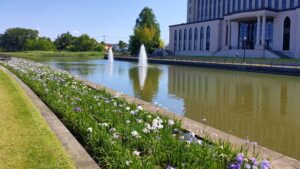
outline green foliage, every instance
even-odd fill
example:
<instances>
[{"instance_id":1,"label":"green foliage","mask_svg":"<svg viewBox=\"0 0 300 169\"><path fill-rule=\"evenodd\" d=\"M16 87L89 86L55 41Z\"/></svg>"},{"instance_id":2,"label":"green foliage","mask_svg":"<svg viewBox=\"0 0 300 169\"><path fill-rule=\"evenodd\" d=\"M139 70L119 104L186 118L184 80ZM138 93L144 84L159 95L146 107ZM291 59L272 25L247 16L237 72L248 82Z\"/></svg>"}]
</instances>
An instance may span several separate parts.
<instances>
[{"instance_id":1,"label":"green foliage","mask_svg":"<svg viewBox=\"0 0 300 169\"><path fill-rule=\"evenodd\" d=\"M103 58L105 53L105 52L92 51L84 52L80 52L62 51L25 51L21 52L0 52L0 55L7 56L22 58L30 59L33 60L37 60L42 61L50 59L55 57L56 58L70 60L79 59L98 58Z\"/></svg>"},{"instance_id":2,"label":"green foliage","mask_svg":"<svg viewBox=\"0 0 300 169\"><path fill-rule=\"evenodd\" d=\"M105 50L104 45L103 45L100 43L99 43L94 39L90 37L86 34L76 37L73 36L68 32L57 37L56 41L55 39L55 44L57 48L57 50L64 50L77 52L92 51L97 51L101 52Z\"/></svg>"},{"instance_id":3,"label":"green foliage","mask_svg":"<svg viewBox=\"0 0 300 169\"><path fill-rule=\"evenodd\" d=\"M5 33L1 36L1 46L4 50L9 51L20 51L24 50L24 46L27 40L36 40L38 37L39 32L36 30L20 28L10 28L12 29L7 29Z\"/></svg>"},{"instance_id":4,"label":"green foliage","mask_svg":"<svg viewBox=\"0 0 300 169\"><path fill-rule=\"evenodd\" d=\"M118 45L121 50L124 51L125 47L126 49L127 44L123 41L119 41Z\"/></svg>"},{"instance_id":5,"label":"green foliage","mask_svg":"<svg viewBox=\"0 0 300 169\"><path fill-rule=\"evenodd\" d=\"M89 36L85 34L83 35L82 35L75 39L71 48L71 51L91 51L95 50L95 49L97 46L97 41L94 39L89 37Z\"/></svg>"},{"instance_id":6,"label":"green foliage","mask_svg":"<svg viewBox=\"0 0 300 169\"><path fill-rule=\"evenodd\" d=\"M136 21L136 24L134 29L134 33L130 38L129 46L129 50L134 54L138 54L141 44L144 44L148 53L153 53L154 49L159 47L162 46L161 43L162 42L160 38L160 27L158 22L157 21L152 9L145 7L140 14Z\"/></svg>"},{"instance_id":7,"label":"green foliage","mask_svg":"<svg viewBox=\"0 0 300 169\"><path fill-rule=\"evenodd\" d=\"M55 51L56 49L56 48L52 41L48 38L40 38L38 39L28 39L25 44L24 46L24 50L29 51Z\"/></svg>"},{"instance_id":8,"label":"green foliage","mask_svg":"<svg viewBox=\"0 0 300 169\"><path fill-rule=\"evenodd\" d=\"M59 50L70 50L73 43L75 39L74 35L73 37L69 32L65 33L64 33L58 36L54 43L55 43L55 45L58 51Z\"/></svg>"}]
</instances>

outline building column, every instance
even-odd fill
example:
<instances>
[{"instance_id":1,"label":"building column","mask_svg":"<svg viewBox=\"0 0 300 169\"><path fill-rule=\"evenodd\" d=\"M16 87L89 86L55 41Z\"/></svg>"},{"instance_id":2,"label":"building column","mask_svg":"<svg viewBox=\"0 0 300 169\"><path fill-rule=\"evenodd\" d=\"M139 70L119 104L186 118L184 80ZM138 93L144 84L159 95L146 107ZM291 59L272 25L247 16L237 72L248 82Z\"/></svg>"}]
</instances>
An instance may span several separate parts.
<instances>
[{"instance_id":1,"label":"building column","mask_svg":"<svg viewBox=\"0 0 300 169\"><path fill-rule=\"evenodd\" d=\"M266 27L265 29L266 25L266 16L262 16L262 34L261 38L262 36L261 40L262 40L261 44L264 48L265 44L265 33Z\"/></svg>"},{"instance_id":2,"label":"building column","mask_svg":"<svg viewBox=\"0 0 300 169\"><path fill-rule=\"evenodd\" d=\"M259 46L260 45L260 41L261 37L260 39L261 25L261 18L259 15L257 18L257 27L256 32L257 30L256 35L256 46Z\"/></svg>"},{"instance_id":3,"label":"building column","mask_svg":"<svg viewBox=\"0 0 300 169\"><path fill-rule=\"evenodd\" d=\"M228 24L228 44L230 50L231 48L231 22L229 19Z\"/></svg>"}]
</instances>

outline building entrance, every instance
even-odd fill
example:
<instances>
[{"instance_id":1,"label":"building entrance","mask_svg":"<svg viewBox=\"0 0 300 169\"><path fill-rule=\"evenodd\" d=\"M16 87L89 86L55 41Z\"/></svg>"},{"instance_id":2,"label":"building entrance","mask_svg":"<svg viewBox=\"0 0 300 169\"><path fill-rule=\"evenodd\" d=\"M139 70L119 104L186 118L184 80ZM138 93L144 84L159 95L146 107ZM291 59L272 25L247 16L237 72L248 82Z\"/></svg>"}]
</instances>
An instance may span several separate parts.
<instances>
[{"instance_id":1,"label":"building entrance","mask_svg":"<svg viewBox=\"0 0 300 169\"><path fill-rule=\"evenodd\" d=\"M239 49L254 49L256 40L256 35L257 25L256 21L242 21L244 22L239 22Z\"/></svg>"}]
</instances>

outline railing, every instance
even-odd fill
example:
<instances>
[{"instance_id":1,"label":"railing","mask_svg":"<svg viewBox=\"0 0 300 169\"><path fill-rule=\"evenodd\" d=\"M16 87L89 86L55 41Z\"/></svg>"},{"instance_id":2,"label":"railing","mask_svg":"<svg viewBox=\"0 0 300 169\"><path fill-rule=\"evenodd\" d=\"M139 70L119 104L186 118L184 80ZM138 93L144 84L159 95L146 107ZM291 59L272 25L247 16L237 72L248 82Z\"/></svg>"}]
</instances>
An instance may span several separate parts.
<instances>
[{"instance_id":1,"label":"railing","mask_svg":"<svg viewBox=\"0 0 300 169\"><path fill-rule=\"evenodd\" d=\"M150 57L150 59L171 60L176 61L197 62L213 63L226 64L252 65L259 66L268 66L287 67L300 68L300 59L281 59L261 58L251 58L235 57L221 57L213 56L209 57L205 56L162 56L158 57Z\"/></svg>"}]
</instances>

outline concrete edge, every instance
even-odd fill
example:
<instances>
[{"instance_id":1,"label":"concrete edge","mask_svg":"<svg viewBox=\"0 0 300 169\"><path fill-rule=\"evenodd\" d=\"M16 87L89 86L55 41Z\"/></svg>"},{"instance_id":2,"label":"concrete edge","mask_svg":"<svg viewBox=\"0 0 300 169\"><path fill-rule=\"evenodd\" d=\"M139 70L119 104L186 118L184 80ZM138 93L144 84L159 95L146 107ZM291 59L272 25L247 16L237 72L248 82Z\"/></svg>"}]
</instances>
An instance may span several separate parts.
<instances>
[{"instance_id":1,"label":"concrete edge","mask_svg":"<svg viewBox=\"0 0 300 169\"><path fill-rule=\"evenodd\" d=\"M217 69L225 70L240 71L248 72L261 73L274 74L279 75L300 76L300 67L287 66L275 65L269 66L271 65L259 64L248 64L232 63L212 62L206 61L208 62L202 61L176 60L168 59L148 58L148 63L163 64L174 65L185 66L200 67L204 68ZM124 61L135 62L139 59L136 57L116 57L113 59ZM104 57L105 59L108 57Z\"/></svg>"},{"instance_id":2,"label":"concrete edge","mask_svg":"<svg viewBox=\"0 0 300 169\"><path fill-rule=\"evenodd\" d=\"M54 133L58 139L61 143L67 153L71 158L71 160L75 163L75 167L79 169L100 169L100 168L97 164L91 157L77 140L58 118L40 99L31 89L14 74L2 66L0 66L0 69L9 74L20 86L25 92L40 112L42 116L45 120L50 128Z\"/></svg>"},{"instance_id":3,"label":"concrete edge","mask_svg":"<svg viewBox=\"0 0 300 169\"><path fill-rule=\"evenodd\" d=\"M161 115L166 116L173 119L182 120L182 128L194 133L200 137L205 137L208 135L212 139L216 141L221 139L228 141L233 144L233 146L237 148L241 146L246 146L245 140L224 132L201 123L187 118L176 115L176 113L163 109L155 105L125 94L120 96L128 102L134 104L139 104L147 111L151 113L157 113ZM255 151L260 153L263 158L270 158L272 165L273 169L300 169L300 161L283 155L279 153L264 147L258 146ZM119 92L98 84L79 78L76 79L83 82L86 85L94 89L99 90L104 90L114 96ZM249 149L249 155L252 154L253 147L251 146Z\"/></svg>"}]
</instances>

